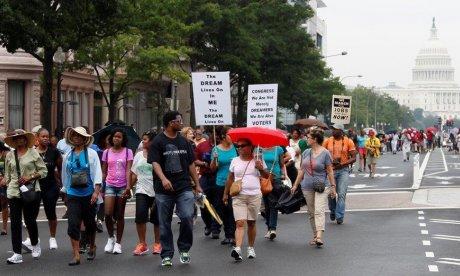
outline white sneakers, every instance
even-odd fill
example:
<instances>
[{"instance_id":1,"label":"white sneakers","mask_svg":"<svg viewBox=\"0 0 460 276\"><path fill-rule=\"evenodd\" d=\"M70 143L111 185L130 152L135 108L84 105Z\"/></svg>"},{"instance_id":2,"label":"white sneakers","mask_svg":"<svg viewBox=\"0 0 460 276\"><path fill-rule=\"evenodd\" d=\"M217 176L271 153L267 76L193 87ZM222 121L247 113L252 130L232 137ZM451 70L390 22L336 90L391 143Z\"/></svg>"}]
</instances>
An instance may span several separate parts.
<instances>
[{"instance_id":1,"label":"white sneakers","mask_svg":"<svg viewBox=\"0 0 460 276\"><path fill-rule=\"evenodd\" d=\"M109 238L106 245L104 250L106 253L121 254L122 252L121 244L115 242L115 237L111 237L113 238Z\"/></svg>"},{"instance_id":2,"label":"white sneakers","mask_svg":"<svg viewBox=\"0 0 460 276\"><path fill-rule=\"evenodd\" d=\"M121 244L117 243L115 243L113 248L113 252L111 253L116 254L120 254L122 253Z\"/></svg>"},{"instance_id":3,"label":"white sneakers","mask_svg":"<svg viewBox=\"0 0 460 276\"><path fill-rule=\"evenodd\" d=\"M247 258L252 259L256 258L256 254L254 248L255 247L248 247L247 250Z\"/></svg>"},{"instance_id":4,"label":"white sneakers","mask_svg":"<svg viewBox=\"0 0 460 276\"><path fill-rule=\"evenodd\" d=\"M13 256L7 259L7 263L10 264L18 264L23 262L23 259L21 254L18 254L14 253Z\"/></svg>"},{"instance_id":5,"label":"white sneakers","mask_svg":"<svg viewBox=\"0 0 460 276\"><path fill-rule=\"evenodd\" d=\"M41 252L40 241L38 241L38 243L34 246L32 246L32 257L36 259L40 257L41 256Z\"/></svg>"},{"instance_id":6,"label":"white sneakers","mask_svg":"<svg viewBox=\"0 0 460 276\"><path fill-rule=\"evenodd\" d=\"M54 250L58 248L57 242L55 238L51 237L49 240L49 246L50 250Z\"/></svg>"},{"instance_id":7,"label":"white sneakers","mask_svg":"<svg viewBox=\"0 0 460 276\"><path fill-rule=\"evenodd\" d=\"M32 247L30 238L27 238L26 240L22 242L22 246L23 250L24 250L29 253L32 252L33 247L32 249Z\"/></svg>"},{"instance_id":8,"label":"white sneakers","mask_svg":"<svg viewBox=\"0 0 460 276\"><path fill-rule=\"evenodd\" d=\"M105 247L104 251L107 253L113 253L115 242L114 238L109 238Z\"/></svg>"}]
</instances>

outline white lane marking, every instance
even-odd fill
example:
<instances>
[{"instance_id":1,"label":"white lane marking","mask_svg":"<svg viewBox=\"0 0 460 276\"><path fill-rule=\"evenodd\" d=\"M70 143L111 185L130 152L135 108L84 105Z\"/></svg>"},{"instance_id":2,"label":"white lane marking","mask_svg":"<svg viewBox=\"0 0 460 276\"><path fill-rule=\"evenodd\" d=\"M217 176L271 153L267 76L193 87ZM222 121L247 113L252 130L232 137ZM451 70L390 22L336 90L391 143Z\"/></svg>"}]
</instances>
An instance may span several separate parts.
<instances>
[{"instance_id":1,"label":"white lane marking","mask_svg":"<svg viewBox=\"0 0 460 276\"><path fill-rule=\"evenodd\" d=\"M450 237L439 236L435 235L433 238L441 240L457 241L460 242L460 238Z\"/></svg>"},{"instance_id":2,"label":"white lane marking","mask_svg":"<svg viewBox=\"0 0 460 276\"><path fill-rule=\"evenodd\" d=\"M421 230L421 234L426 235L430 234L429 233L429 231L427 230Z\"/></svg>"},{"instance_id":3,"label":"white lane marking","mask_svg":"<svg viewBox=\"0 0 460 276\"><path fill-rule=\"evenodd\" d=\"M460 259L450 258L438 258L441 260L453 261L460 262Z\"/></svg>"},{"instance_id":4,"label":"white lane marking","mask_svg":"<svg viewBox=\"0 0 460 276\"><path fill-rule=\"evenodd\" d=\"M424 211L418 211L418 214L423 215L424 213Z\"/></svg>"},{"instance_id":5,"label":"white lane marking","mask_svg":"<svg viewBox=\"0 0 460 276\"><path fill-rule=\"evenodd\" d=\"M441 150L442 159L443 169L445 170L436 172L433 173L427 174L424 176L430 176L439 174L443 173L448 172L448 168L445 156L443 151Z\"/></svg>"},{"instance_id":6,"label":"white lane marking","mask_svg":"<svg viewBox=\"0 0 460 276\"><path fill-rule=\"evenodd\" d=\"M434 258L434 252L425 252L426 257L429 258Z\"/></svg>"},{"instance_id":7,"label":"white lane marking","mask_svg":"<svg viewBox=\"0 0 460 276\"><path fill-rule=\"evenodd\" d=\"M348 186L348 187L352 189L361 189L374 187L376 187L372 185L370 186L366 185L368 184L354 184L356 185Z\"/></svg>"},{"instance_id":8,"label":"white lane marking","mask_svg":"<svg viewBox=\"0 0 460 276\"><path fill-rule=\"evenodd\" d=\"M423 240L422 243L424 246L431 246L431 241L427 240Z\"/></svg>"},{"instance_id":9,"label":"white lane marking","mask_svg":"<svg viewBox=\"0 0 460 276\"><path fill-rule=\"evenodd\" d=\"M453 262L447 261L436 261L437 263L448 264L460 266L460 263Z\"/></svg>"},{"instance_id":10,"label":"white lane marking","mask_svg":"<svg viewBox=\"0 0 460 276\"><path fill-rule=\"evenodd\" d=\"M437 265L428 265L428 268L430 272L439 272Z\"/></svg>"},{"instance_id":11,"label":"white lane marking","mask_svg":"<svg viewBox=\"0 0 460 276\"><path fill-rule=\"evenodd\" d=\"M434 223L447 224L460 225L460 221L454 220L450 220L434 219L430 219L430 222Z\"/></svg>"},{"instance_id":12,"label":"white lane marking","mask_svg":"<svg viewBox=\"0 0 460 276\"><path fill-rule=\"evenodd\" d=\"M435 234L435 236L444 237L455 238L460 239L460 236L447 235L439 234Z\"/></svg>"},{"instance_id":13,"label":"white lane marking","mask_svg":"<svg viewBox=\"0 0 460 276\"><path fill-rule=\"evenodd\" d=\"M419 216L418 219L420 220L424 220L425 219L424 216Z\"/></svg>"},{"instance_id":14,"label":"white lane marking","mask_svg":"<svg viewBox=\"0 0 460 276\"><path fill-rule=\"evenodd\" d=\"M419 226L422 227L426 227L426 223L419 223Z\"/></svg>"}]
</instances>

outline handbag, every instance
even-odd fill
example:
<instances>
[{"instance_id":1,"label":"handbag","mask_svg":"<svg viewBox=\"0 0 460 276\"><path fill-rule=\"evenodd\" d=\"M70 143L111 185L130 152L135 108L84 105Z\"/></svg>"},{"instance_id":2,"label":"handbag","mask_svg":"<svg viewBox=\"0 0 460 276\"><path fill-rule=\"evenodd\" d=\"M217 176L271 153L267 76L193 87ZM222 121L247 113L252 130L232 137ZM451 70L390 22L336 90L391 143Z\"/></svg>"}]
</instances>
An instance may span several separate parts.
<instances>
[{"instance_id":1,"label":"handbag","mask_svg":"<svg viewBox=\"0 0 460 276\"><path fill-rule=\"evenodd\" d=\"M315 192L322 193L325 191L326 185L326 180L327 174L326 172L326 176L323 180L314 176L313 173L312 155L312 151L311 148L309 154L310 160L309 158L310 163L310 167L312 171L311 175L313 178L313 189Z\"/></svg>"},{"instance_id":2,"label":"handbag","mask_svg":"<svg viewBox=\"0 0 460 276\"><path fill-rule=\"evenodd\" d=\"M88 168L84 170L76 172L71 171L71 187L79 189L88 187L88 177L90 177L90 171L89 160L88 156L87 149L84 150L85 158ZM72 149L71 160L73 160L73 151Z\"/></svg>"},{"instance_id":3,"label":"handbag","mask_svg":"<svg viewBox=\"0 0 460 276\"><path fill-rule=\"evenodd\" d=\"M274 161L271 168L269 173L269 177L267 178L260 177L260 188L263 196L267 195L273 191L273 187L272 183L273 179L273 174L272 174L276 161ZM275 159L277 154L277 149L275 149Z\"/></svg>"},{"instance_id":4,"label":"handbag","mask_svg":"<svg viewBox=\"0 0 460 276\"><path fill-rule=\"evenodd\" d=\"M23 189L20 189L20 193L21 197L25 203L31 203L37 201L39 198L39 192L36 191L36 179L34 182L24 185L27 189L26 191L23 191ZM18 180L18 182L21 177L20 172L20 168L18 155L16 150L14 151L16 166Z\"/></svg>"},{"instance_id":5,"label":"handbag","mask_svg":"<svg viewBox=\"0 0 460 276\"><path fill-rule=\"evenodd\" d=\"M292 194L290 189L287 190L282 193L275 207L275 208L283 214L290 214L300 210L301 207L306 205L306 201L301 190L301 189L300 185L295 192L296 193Z\"/></svg>"},{"instance_id":6,"label":"handbag","mask_svg":"<svg viewBox=\"0 0 460 276\"><path fill-rule=\"evenodd\" d=\"M247 164L242 177L240 180L237 180L235 181L231 184L229 193L232 197L236 196L241 192L242 188L242 179L243 179L245 175L250 162L252 161L252 160L247 162L249 163Z\"/></svg>"}]
</instances>

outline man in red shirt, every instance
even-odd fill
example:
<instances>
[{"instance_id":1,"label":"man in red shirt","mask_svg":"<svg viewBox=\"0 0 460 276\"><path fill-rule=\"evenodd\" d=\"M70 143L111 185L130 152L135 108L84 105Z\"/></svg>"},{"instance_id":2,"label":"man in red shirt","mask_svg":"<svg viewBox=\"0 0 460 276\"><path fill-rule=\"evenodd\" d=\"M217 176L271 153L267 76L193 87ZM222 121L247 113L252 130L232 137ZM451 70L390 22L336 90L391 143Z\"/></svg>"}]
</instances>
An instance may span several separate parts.
<instances>
[{"instance_id":1,"label":"man in red shirt","mask_svg":"<svg viewBox=\"0 0 460 276\"><path fill-rule=\"evenodd\" d=\"M215 145L215 143L213 135L210 135L208 140L206 140L198 144L195 150L195 166L199 167L199 173L200 177L199 181L203 191L209 201L213 206L217 206L219 198L217 193L216 180L216 173L211 171L210 167L212 150ZM201 208L201 214L203 221L205 224L205 228L204 232L205 236L211 235L212 239L219 239L220 233L220 226L212 217L209 213L206 208Z\"/></svg>"}]
</instances>

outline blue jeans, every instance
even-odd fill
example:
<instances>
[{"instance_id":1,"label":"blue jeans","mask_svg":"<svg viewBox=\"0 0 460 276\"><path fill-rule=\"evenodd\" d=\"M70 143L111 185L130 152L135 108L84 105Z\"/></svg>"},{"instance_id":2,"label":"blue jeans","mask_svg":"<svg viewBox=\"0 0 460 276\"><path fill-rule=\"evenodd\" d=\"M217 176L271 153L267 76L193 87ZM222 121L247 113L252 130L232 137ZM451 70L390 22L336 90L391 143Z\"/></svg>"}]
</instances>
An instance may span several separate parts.
<instances>
[{"instance_id":1,"label":"blue jeans","mask_svg":"<svg viewBox=\"0 0 460 276\"><path fill-rule=\"evenodd\" d=\"M274 207L276 206L280 196L282 192L281 189L281 180L279 179L275 179L272 183L273 187L273 191L269 194L265 196L263 196L263 199L265 207L265 224L267 225L267 229L270 230L276 230L277 228L278 214L278 210Z\"/></svg>"},{"instance_id":2,"label":"blue jeans","mask_svg":"<svg viewBox=\"0 0 460 276\"><path fill-rule=\"evenodd\" d=\"M172 258L174 254L174 245L171 227L172 218L174 210L174 206L176 206L176 212L181 221L177 243L179 252L188 252L193 244L193 230L194 200L194 195L192 191L189 190L176 193L166 194L156 193L156 202L157 206L160 230L160 239L162 247L161 258L169 257Z\"/></svg>"},{"instance_id":3,"label":"blue jeans","mask_svg":"<svg viewBox=\"0 0 460 276\"><path fill-rule=\"evenodd\" d=\"M335 214L336 219L343 219L345 212L345 203L346 195L348 187L349 179L349 173L348 168L344 168L339 170L334 171L335 182L336 182L337 199L331 199L329 196L329 207L331 214Z\"/></svg>"}]
</instances>

